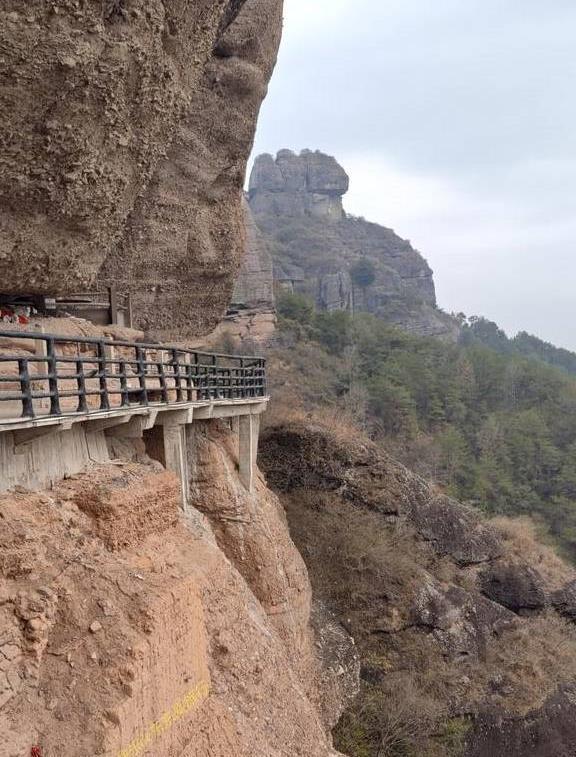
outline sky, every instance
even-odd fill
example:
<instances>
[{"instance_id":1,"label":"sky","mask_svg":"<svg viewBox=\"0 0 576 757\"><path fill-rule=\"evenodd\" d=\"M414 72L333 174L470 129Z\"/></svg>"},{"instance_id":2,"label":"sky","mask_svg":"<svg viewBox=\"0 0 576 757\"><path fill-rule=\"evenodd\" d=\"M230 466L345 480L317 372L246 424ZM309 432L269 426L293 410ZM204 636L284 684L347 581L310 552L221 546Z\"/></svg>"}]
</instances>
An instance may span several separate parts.
<instances>
[{"instance_id":1,"label":"sky","mask_svg":"<svg viewBox=\"0 0 576 757\"><path fill-rule=\"evenodd\" d=\"M560 346L576 349L575 305L576 261L576 218L574 196L576 180L576 2L572 0L290 0L285 0L284 34L278 63L260 119L253 155L283 149L319 149L336 157L350 175L351 187L343 202L347 211L389 227L412 242L434 269L439 306L445 310L489 317L511 334L524 329Z\"/></svg>"}]
</instances>

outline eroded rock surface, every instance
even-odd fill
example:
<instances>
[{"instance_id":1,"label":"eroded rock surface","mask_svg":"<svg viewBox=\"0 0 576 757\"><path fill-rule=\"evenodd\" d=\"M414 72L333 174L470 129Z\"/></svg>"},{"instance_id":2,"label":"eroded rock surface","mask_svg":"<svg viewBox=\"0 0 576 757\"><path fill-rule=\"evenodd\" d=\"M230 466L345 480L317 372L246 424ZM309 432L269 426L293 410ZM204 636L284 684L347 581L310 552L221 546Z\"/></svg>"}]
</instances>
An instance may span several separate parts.
<instances>
[{"instance_id":1,"label":"eroded rock surface","mask_svg":"<svg viewBox=\"0 0 576 757\"><path fill-rule=\"evenodd\" d=\"M244 199L243 206L245 233L245 251L240 269L236 279L231 303L224 321L218 329L218 334L228 334L237 342L260 346L269 344L273 337L276 323L276 314L274 290L273 263L267 242L255 223L249 204Z\"/></svg>"},{"instance_id":2,"label":"eroded rock surface","mask_svg":"<svg viewBox=\"0 0 576 757\"><path fill-rule=\"evenodd\" d=\"M349 179L345 171L334 158L317 151L304 150L298 156L290 150L280 150L275 158L267 153L256 158L250 180L249 191L251 205L255 213L294 217L309 215L320 218L339 220L343 218L342 196L349 190Z\"/></svg>"},{"instance_id":3,"label":"eroded rock surface","mask_svg":"<svg viewBox=\"0 0 576 757\"><path fill-rule=\"evenodd\" d=\"M478 514L446 496L438 495L425 480L415 475L370 443L360 442L354 445L328 443L325 429L311 424L304 429L296 425L280 426L267 430L261 458L271 485L281 491L290 491L301 488L319 489L339 492L345 500L385 515L400 516L407 519L425 541L430 542L439 554L448 555L462 565L482 563L497 558L502 552L502 547L495 532L484 524Z\"/></svg>"},{"instance_id":4,"label":"eroded rock surface","mask_svg":"<svg viewBox=\"0 0 576 757\"><path fill-rule=\"evenodd\" d=\"M276 57L281 28L282 0L209 0L200 3L129 0L53 0L49 3L0 1L0 98L5 116L0 125L0 278L3 291L52 294L69 293L112 282L133 296L136 326L179 338L208 332L216 325L228 304L243 248L241 201L245 165L252 143L256 118Z\"/></svg>"},{"instance_id":5,"label":"eroded rock surface","mask_svg":"<svg viewBox=\"0 0 576 757\"><path fill-rule=\"evenodd\" d=\"M291 421L265 429L261 442L261 465L285 507L292 536L308 567L316 599L324 603L355 639L361 662L361 693L336 727L337 745L345 752L358 746L371 733L373 746L398 726L402 731L401 742L418 754L444 757L455 744L439 739L447 721L454 734L460 728L457 753L470 757L491 757L508 753L524 757L548 757L572 754L576 743L574 681L576 677L576 628L550 609L553 603L564 616L572 618L574 573L551 553L531 542L521 528L490 521L442 494L365 439L331 430L327 425Z\"/></svg>"},{"instance_id":6,"label":"eroded rock surface","mask_svg":"<svg viewBox=\"0 0 576 757\"><path fill-rule=\"evenodd\" d=\"M501 565L497 564L483 571L480 576L483 593L492 600L515 612L526 613L542 610L546 607L547 599L544 580L537 570L527 565L509 564Z\"/></svg>"},{"instance_id":7,"label":"eroded rock surface","mask_svg":"<svg viewBox=\"0 0 576 757\"><path fill-rule=\"evenodd\" d=\"M500 754L514 757L572 757L576 749L576 736L574 732L574 719L576 715L576 686L568 685L560 688L558 692L548 698L542 707L530 711L527 717L509 717L503 718L498 714L490 712L483 714L479 719L469 739L473 744L472 748L466 753L466 757L483 757Z\"/></svg>"},{"instance_id":8,"label":"eroded rock surface","mask_svg":"<svg viewBox=\"0 0 576 757\"><path fill-rule=\"evenodd\" d=\"M56 485L50 492L8 494L0 497L0 633L0 755L29 754L34 744L44 753L72 756L136 753L190 757L336 757L328 730L358 688L358 664L350 636L328 616L310 625L310 588L306 568L290 538L279 502L260 480L254 494L247 494L239 480L233 434L223 426L199 429L196 501L203 508L184 518L179 507L180 484L156 462L119 459ZM323 701L321 686L330 680L329 696ZM321 648L316 648L314 633L320 634Z\"/></svg>"},{"instance_id":9,"label":"eroded rock surface","mask_svg":"<svg viewBox=\"0 0 576 757\"><path fill-rule=\"evenodd\" d=\"M551 598L552 603L559 613L573 622L576 622L576 580L571 580L555 592L553 594Z\"/></svg>"}]
</instances>

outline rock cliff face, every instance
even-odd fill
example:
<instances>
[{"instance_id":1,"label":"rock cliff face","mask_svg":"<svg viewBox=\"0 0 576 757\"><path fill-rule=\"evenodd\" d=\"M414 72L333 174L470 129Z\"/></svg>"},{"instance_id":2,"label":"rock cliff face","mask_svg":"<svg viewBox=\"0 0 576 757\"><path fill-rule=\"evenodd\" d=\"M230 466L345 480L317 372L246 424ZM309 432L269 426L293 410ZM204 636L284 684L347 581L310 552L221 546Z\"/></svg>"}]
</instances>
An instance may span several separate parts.
<instances>
[{"instance_id":1,"label":"rock cliff face","mask_svg":"<svg viewBox=\"0 0 576 757\"><path fill-rule=\"evenodd\" d=\"M345 214L342 205L342 196L348 191L349 180L344 170L335 159L319 152L303 151L299 156L288 150L281 150L275 159L269 155L262 155L256 159L251 176L249 190L250 204L259 227L269 239L276 266L276 276L280 287L312 296L319 307L328 310L352 309L372 313L415 334L439 336L450 339L457 338L458 326L437 308L432 272L425 260L412 246L389 229ZM369 280L357 280L353 270L361 263L370 267L371 273Z\"/></svg>"},{"instance_id":2,"label":"rock cliff face","mask_svg":"<svg viewBox=\"0 0 576 757\"><path fill-rule=\"evenodd\" d=\"M244 201L243 206L245 234L245 251L240 270L237 276L231 302L224 322L218 330L217 334L228 334L237 342L244 343L249 342L261 346L268 344L273 337L276 321L273 273L273 264L267 243L255 222L248 203Z\"/></svg>"},{"instance_id":3,"label":"rock cliff face","mask_svg":"<svg viewBox=\"0 0 576 757\"><path fill-rule=\"evenodd\" d=\"M338 220L343 217L342 197L349 189L349 177L335 159L319 152L303 151L298 156L289 150L281 150L275 158L267 154L257 157L250 179L249 192L253 211L258 214L268 214L284 216L296 216L309 215L316 217Z\"/></svg>"},{"instance_id":4,"label":"rock cliff face","mask_svg":"<svg viewBox=\"0 0 576 757\"><path fill-rule=\"evenodd\" d=\"M291 534L308 567L315 596L331 609L355 639L361 656L362 692L336 729L336 744L344 753L377 755L383 743L394 743L398 753L432 757L492 757L509 753L515 757L554 757L573 754L576 747L575 675L576 631L560 617L574 618L574 572L546 548L539 546L514 522L486 522L476 512L441 494L368 441L343 435L320 424L292 422L270 426L262 438L261 463L286 510Z\"/></svg>"},{"instance_id":5,"label":"rock cliff face","mask_svg":"<svg viewBox=\"0 0 576 757\"><path fill-rule=\"evenodd\" d=\"M240 270L236 279L232 298L231 307L259 308L272 310L274 306L273 266L272 259L267 244L255 222L249 204L245 201L243 205L246 247Z\"/></svg>"},{"instance_id":6,"label":"rock cliff face","mask_svg":"<svg viewBox=\"0 0 576 757\"><path fill-rule=\"evenodd\" d=\"M0 0L0 48L2 52L0 99L5 115L0 122L0 280L3 291L54 294L78 291L109 282L133 294L137 327L180 337L207 332L216 325L228 305L243 246L241 192L258 111L274 64L281 30L282 0L209 0L200 3L129 0L57 0L23 5L12 0Z\"/></svg>"},{"instance_id":7,"label":"rock cliff face","mask_svg":"<svg viewBox=\"0 0 576 757\"><path fill-rule=\"evenodd\" d=\"M172 757L335 757L329 730L358 689L359 663L349 635L332 615L316 607L311 621L311 591L306 569L289 536L280 504L260 479L253 494L248 494L237 477L237 451L229 428L198 423L194 506L187 518L179 511L179 481L135 447L133 461L128 455L56 485L51 491L0 496L0 733L0 755L29 754L35 744L43 755L129 757L141 754Z\"/></svg>"}]
</instances>

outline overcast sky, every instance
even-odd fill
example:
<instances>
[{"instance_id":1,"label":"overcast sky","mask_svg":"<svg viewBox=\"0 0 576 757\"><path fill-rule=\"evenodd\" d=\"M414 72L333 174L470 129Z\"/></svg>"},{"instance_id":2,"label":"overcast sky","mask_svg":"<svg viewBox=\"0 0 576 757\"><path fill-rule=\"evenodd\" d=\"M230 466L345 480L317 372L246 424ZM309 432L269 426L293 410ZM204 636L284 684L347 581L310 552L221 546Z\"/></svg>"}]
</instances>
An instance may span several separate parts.
<instances>
[{"instance_id":1,"label":"overcast sky","mask_svg":"<svg viewBox=\"0 0 576 757\"><path fill-rule=\"evenodd\" d=\"M576 0L285 0L285 30L279 61L260 120L254 154L282 149L320 149L337 157L351 177L351 190L344 200L347 211L390 227L420 250L434 269L439 304L444 310L484 315L498 322L511 335L522 329L576 350L575 300L576 266L576 215L573 208L576 178Z\"/></svg>"}]
</instances>

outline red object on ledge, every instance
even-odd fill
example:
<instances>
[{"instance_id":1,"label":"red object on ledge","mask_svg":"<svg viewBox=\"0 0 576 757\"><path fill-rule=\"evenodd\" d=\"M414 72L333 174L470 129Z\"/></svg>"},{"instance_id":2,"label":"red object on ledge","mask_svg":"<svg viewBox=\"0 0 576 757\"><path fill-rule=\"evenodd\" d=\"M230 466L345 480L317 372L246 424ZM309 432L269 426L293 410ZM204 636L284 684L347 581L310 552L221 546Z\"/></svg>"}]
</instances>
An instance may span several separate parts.
<instances>
[{"instance_id":1,"label":"red object on ledge","mask_svg":"<svg viewBox=\"0 0 576 757\"><path fill-rule=\"evenodd\" d=\"M19 313L11 308L5 308L0 305L0 320L5 322L16 323L23 325L30 323L29 318L25 311L24 313L21 312Z\"/></svg>"}]
</instances>

